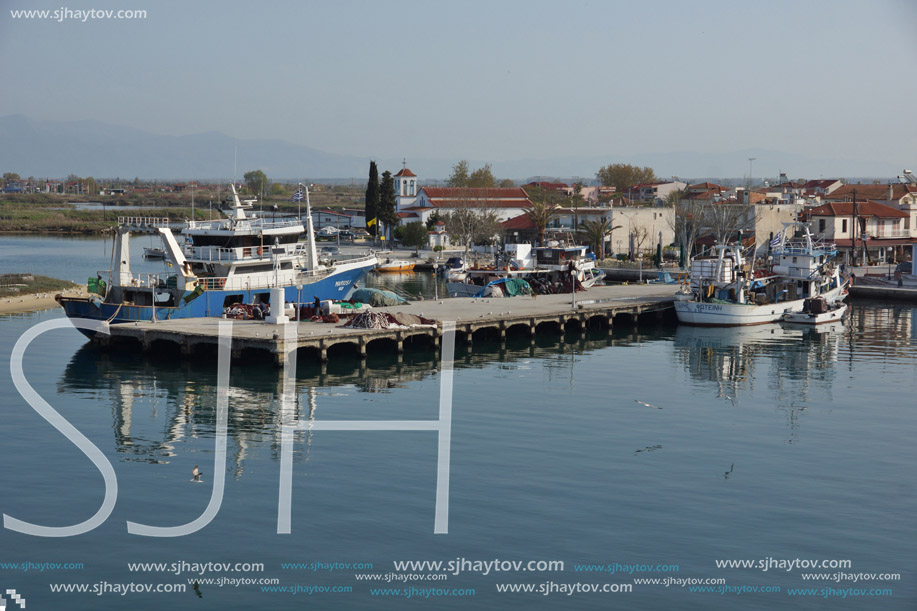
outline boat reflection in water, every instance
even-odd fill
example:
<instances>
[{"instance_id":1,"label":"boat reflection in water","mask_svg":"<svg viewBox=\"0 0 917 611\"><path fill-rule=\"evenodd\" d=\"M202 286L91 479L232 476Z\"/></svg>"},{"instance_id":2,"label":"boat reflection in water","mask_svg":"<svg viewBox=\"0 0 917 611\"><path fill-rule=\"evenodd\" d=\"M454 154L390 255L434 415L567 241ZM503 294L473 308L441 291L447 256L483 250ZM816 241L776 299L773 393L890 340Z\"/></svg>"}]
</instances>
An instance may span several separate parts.
<instances>
[{"instance_id":1,"label":"boat reflection in water","mask_svg":"<svg viewBox=\"0 0 917 611\"><path fill-rule=\"evenodd\" d=\"M58 383L58 393L93 397L93 405L112 405L113 414L112 428L116 451L126 460L165 465L177 459L193 441L215 436L217 376L216 357L183 361L169 356L144 355L125 351L107 352L87 343L73 355ZM371 418L403 418L396 401L384 398L386 393L437 376L440 361L430 352L406 347L403 356L372 353L364 360L342 357L322 366L307 358L298 358L295 398L290 415L297 420L314 420L318 405L327 408L325 418L337 418L343 406L352 415L354 404L367 404L352 397L359 393L382 394L377 401L367 397ZM230 374L227 457L237 478L242 475L248 454L266 447L276 458L280 452L280 428L283 373L268 362L233 363ZM536 342L513 340L503 343L476 338L473 350L457 345L455 368L482 368L498 360L500 369L527 368L533 359L548 359L548 370L569 370L571 375L575 355L648 338L632 328L611 333L606 330L566 335L562 343L557 336L538 337ZM311 432L297 431L293 461L307 459Z\"/></svg>"},{"instance_id":2,"label":"boat reflection in water","mask_svg":"<svg viewBox=\"0 0 917 611\"><path fill-rule=\"evenodd\" d=\"M735 402L740 392L753 390L756 378L767 384L776 385L775 396L787 397L797 391L802 392L805 400L806 388L792 389L786 388L786 381L831 380L844 330L843 323L827 324L809 328L772 323L753 327L722 328L679 326L675 335L675 355L695 381L718 385L718 397ZM766 366L770 371L755 371Z\"/></svg>"}]
</instances>

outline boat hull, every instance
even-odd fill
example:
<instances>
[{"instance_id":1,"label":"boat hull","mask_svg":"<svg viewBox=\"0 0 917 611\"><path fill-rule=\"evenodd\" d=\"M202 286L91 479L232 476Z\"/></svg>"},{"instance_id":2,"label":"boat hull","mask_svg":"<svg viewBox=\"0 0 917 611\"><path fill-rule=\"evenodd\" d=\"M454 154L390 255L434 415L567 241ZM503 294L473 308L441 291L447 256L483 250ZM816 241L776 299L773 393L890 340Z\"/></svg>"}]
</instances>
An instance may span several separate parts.
<instances>
[{"instance_id":1,"label":"boat hull","mask_svg":"<svg viewBox=\"0 0 917 611\"><path fill-rule=\"evenodd\" d=\"M741 326L765 324L779 321L788 313L801 312L804 305L805 299L760 305L748 304L718 303L700 302L693 300L680 300L676 298L674 304L679 323L698 326ZM822 294L829 301L835 301L841 299L845 293L845 287L839 287Z\"/></svg>"},{"instance_id":2,"label":"boat hull","mask_svg":"<svg viewBox=\"0 0 917 611\"><path fill-rule=\"evenodd\" d=\"M402 263L398 264L383 264L376 267L376 271L382 273L396 273L409 272L413 271L415 264L413 263Z\"/></svg>"}]
</instances>

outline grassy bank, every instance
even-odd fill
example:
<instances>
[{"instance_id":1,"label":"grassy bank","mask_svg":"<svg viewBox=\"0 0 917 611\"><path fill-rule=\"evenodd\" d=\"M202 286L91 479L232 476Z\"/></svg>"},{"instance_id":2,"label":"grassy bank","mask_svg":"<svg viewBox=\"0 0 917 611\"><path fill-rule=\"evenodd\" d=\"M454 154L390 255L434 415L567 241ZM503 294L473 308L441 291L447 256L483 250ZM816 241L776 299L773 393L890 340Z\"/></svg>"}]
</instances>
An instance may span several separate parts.
<instances>
[{"instance_id":1,"label":"grassy bank","mask_svg":"<svg viewBox=\"0 0 917 611\"><path fill-rule=\"evenodd\" d=\"M35 274L1 274L0 279L0 297L14 297L22 295L29 295L39 293L50 293L79 288L79 285L72 282Z\"/></svg>"},{"instance_id":2,"label":"grassy bank","mask_svg":"<svg viewBox=\"0 0 917 611\"><path fill-rule=\"evenodd\" d=\"M173 221L181 221L191 217L191 209L182 207L156 208L141 208L126 210L78 210L74 208L56 209L47 206L3 201L0 205L0 232L17 233L75 233L82 234L105 233L117 224L117 216L142 216L168 218ZM202 220L208 218L208 211L195 208L195 219Z\"/></svg>"}]
</instances>

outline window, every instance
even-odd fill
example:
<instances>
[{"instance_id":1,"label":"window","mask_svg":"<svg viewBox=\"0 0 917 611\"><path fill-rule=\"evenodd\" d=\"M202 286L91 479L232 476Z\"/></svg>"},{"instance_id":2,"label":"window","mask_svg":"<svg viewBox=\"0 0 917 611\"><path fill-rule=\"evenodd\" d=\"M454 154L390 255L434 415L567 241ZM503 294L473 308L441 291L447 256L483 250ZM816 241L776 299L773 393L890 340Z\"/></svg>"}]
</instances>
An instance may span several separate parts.
<instances>
[{"instance_id":1,"label":"window","mask_svg":"<svg viewBox=\"0 0 917 611\"><path fill-rule=\"evenodd\" d=\"M848 220L843 218L842 223L842 234L846 234L848 230L848 224L847 226Z\"/></svg>"},{"instance_id":2,"label":"window","mask_svg":"<svg viewBox=\"0 0 917 611\"><path fill-rule=\"evenodd\" d=\"M819 230L818 228L819 233L825 233L826 223L825 219L820 219L818 224L819 228Z\"/></svg>"}]
</instances>

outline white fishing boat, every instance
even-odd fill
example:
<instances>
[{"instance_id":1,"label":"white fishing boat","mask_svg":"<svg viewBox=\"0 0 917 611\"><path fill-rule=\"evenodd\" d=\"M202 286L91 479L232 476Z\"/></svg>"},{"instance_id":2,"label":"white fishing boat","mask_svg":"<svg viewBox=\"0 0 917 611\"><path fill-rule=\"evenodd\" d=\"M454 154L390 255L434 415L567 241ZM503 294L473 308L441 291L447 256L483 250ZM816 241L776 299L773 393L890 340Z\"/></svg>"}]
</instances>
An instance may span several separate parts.
<instances>
[{"instance_id":1,"label":"white fishing boat","mask_svg":"<svg viewBox=\"0 0 917 611\"><path fill-rule=\"evenodd\" d=\"M846 303L839 301L833 303L829 302L823 297L815 297L817 298L806 299L802 311L798 312L789 312L784 315L783 321L787 323L807 325L817 325L837 322L842 320L846 312L848 307Z\"/></svg>"},{"instance_id":2,"label":"white fishing boat","mask_svg":"<svg viewBox=\"0 0 917 611\"><path fill-rule=\"evenodd\" d=\"M754 272L743 256L739 245L719 245L715 247L716 255L693 258L691 273L675 297L675 310L680 323L703 326L734 326L763 324L780 320L787 312L801 312L806 299L820 296L830 303L840 300L846 295L847 283L833 262L837 252L835 245L815 239L803 223L786 223L779 245L773 250L774 264L770 270Z\"/></svg>"},{"instance_id":3,"label":"white fishing boat","mask_svg":"<svg viewBox=\"0 0 917 611\"><path fill-rule=\"evenodd\" d=\"M447 289L451 297L471 297L483 295L484 288L507 279L523 279L529 283L534 293L543 294L570 293L572 284L569 277L573 275L576 279L576 290L584 290L599 283L604 277L604 272L595 267L595 262L587 253L587 246L565 246L532 248L531 244L506 244L503 258L495 266L483 268L471 268L453 276L453 281L447 281Z\"/></svg>"}]
</instances>

